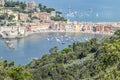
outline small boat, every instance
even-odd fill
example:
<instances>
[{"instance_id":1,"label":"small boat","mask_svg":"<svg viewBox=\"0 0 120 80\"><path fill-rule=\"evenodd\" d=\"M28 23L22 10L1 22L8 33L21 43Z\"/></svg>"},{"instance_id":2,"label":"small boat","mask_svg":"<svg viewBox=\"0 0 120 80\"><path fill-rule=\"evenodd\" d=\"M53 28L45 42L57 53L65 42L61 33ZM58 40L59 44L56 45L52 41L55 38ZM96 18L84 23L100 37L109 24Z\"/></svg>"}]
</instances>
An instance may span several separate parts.
<instances>
[{"instance_id":1,"label":"small boat","mask_svg":"<svg viewBox=\"0 0 120 80\"><path fill-rule=\"evenodd\" d=\"M85 40L85 41L89 41L87 37Z\"/></svg>"},{"instance_id":2,"label":"small boat","mask_svg":"<svg viewBox=\"0 0 120 80\"><path fill-rule=\"evenodd\" d=\"M51 39L47 38L48 41L51 41L49 40Z\"/></svg>"},{"instance_id":3,"label":"small boat","mask_svg":"<svg viewBox=\"0 0 120 80\"><path fill-rule=\"evenodd\" d=\"M8 47L11 49L15 49L14 45L12 44L8 44Z\"/></svg>"},{"instance_id":4,"label":"small boat","mask_svg":"<svg viewBox=\"0 0 120 80\"><path fill-rule=\"evenodd\" d=\"M69 41L69 38L66 38L66 41Z\"/></svg>"},{"instance_id":5,"label":"small boat","mask_svg":"<svg viewBox=\"0 0 120 80\"><path fill-rule=\"evenodd\" d=\"M11 40L8 40L4 42L7 44L12 43L9 41Z\"/></svg>"},{"instance_id":6,"label":"small boat","mask_svg":"<svg viewBox=\"0 0 120 80\"><path fill-rule=\"evenodd\" d=\"M61 40L60 39L56 37L57 38L55 38L57 42L61 42Z\"/></svg>"},{"instance_id":7,"label":"small boat","mask_svg":"<svg viewBox=\"0 0 120 80\"><path fill-rule=\"evenodd\" d=\"M52 42L53 38L47 38L47 41Z\"/></svg>"},{"instance_id":8,"label":"small boat","mask_svg":"<svg viewBox=\"0 0 120 80\"><path fill-rule=\"evenodd\" d=\"M5 42L10 49L15 49L15 48L11 41L9 40L5 41Z\"/></svg>"},{"instance_id":9,"label":"small boat","mask_svg":"<svg viewBox=\"0 0 120 80\"><path fill-rule=\"evenodd\" d=\"M11 40L6 40L5 43L7 44L11 44L12 43Z\"/></svg>"}]
</instances>

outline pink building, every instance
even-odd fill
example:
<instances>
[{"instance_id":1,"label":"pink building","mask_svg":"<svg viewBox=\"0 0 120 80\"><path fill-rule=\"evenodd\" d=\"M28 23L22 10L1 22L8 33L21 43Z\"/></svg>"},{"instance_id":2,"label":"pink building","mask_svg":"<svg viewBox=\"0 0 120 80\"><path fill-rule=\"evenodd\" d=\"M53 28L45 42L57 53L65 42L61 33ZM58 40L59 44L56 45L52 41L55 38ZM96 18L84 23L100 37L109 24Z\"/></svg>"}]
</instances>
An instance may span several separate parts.
<instances>
[{"instance_id":1,"label":"pink building","mask_svg":"<svg viewBox=\"0 0 120 80\"><path fill-rule=\"evenodd\" d=\"M40 12L42 13L39 13L38 17L39 15L39 19L41 19L43 21L47 21L51 20L51 16L50 13L44 12Z\"/></svg>"},{"instance_id":2,"label":"pink building","mask_svg":"<svg viewBox=\"0 0 120 80\"><path fill-rule=\"evenodd\" d=\"M24 21L26 21L28 19L28 15L27 14L19 13L18 15L18 19Z\"/></svg>"},{"instance_id":3,"label":"pink building","mask_svg":"<svg viewBox=\"0 0 120 80\"><path fill-rule=\"evenodd\" d=\"M111 25L107 25L105 26L104 27L104 31L108 32L111 31L112 27Z\"/></svg>"}]
</instances>

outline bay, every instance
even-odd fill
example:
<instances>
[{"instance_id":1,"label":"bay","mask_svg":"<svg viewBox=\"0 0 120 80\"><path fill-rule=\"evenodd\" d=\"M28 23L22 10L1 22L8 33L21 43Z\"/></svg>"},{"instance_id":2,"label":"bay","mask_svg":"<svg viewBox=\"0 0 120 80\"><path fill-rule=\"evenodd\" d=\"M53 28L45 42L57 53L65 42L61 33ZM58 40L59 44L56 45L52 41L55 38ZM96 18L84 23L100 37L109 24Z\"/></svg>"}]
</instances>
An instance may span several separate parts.
<instances>
[{"instance_id":1,"label":"bay","mask_svg":"<svg viewBox=\"0 0 120 80\"><path fill-rule=\"evenodd\" d=\"M35 34L22 39L17 39L11 40L12 44L14 45L15 49L11 49L6 45L5 40L0 39L0 57L5 60L6 58L9 61L13 61L17 64L16 65L22 64L20 65L24 65L28 63L33 59L39 58L43 56L45 54L49 54L49 50L55 46L58 46L59 51L60 50L67 47L69 45L73 43L74 42L81 41L79 42L84 42L88 41L92 38L102 39L102 38L106 36L106 35L95 34L79 33L42 33L38 34Z\"/></svg>"}]
</instances>

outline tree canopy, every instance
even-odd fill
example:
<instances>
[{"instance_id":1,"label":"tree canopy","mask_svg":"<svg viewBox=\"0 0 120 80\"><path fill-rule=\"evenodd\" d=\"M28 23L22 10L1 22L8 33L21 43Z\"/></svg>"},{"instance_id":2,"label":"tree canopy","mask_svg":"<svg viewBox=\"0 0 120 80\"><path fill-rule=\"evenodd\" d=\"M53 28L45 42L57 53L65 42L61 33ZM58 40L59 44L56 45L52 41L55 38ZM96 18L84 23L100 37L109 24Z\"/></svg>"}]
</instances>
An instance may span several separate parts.
<instances>
[{"instance_id":1,"label":"tree canopy","mask_svg":"<svg viewBox=\"0 0 120 80\"><path fill-rule=\"evenodd\" d=\"M0 60L0 80L33 80L32 77L32 75L29 70L24 67L19 65L20 66L14 66L14 62L9 63L7 60L2 61L4 60Z\"/></svg>"}]
</instances>

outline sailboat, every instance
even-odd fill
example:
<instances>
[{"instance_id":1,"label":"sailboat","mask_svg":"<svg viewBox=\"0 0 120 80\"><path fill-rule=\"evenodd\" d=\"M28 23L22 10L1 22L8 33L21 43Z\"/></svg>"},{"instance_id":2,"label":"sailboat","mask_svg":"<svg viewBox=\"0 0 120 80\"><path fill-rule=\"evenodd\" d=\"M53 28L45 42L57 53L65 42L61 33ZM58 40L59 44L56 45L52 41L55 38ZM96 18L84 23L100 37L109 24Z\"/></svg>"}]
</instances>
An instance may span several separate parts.
<instances>
[{"instance_id":1,"label":"sailboat","mask_svg":"<svg viewBox=\"0 0 120 80\"><path fill-rule=\"evenodd\" d=\"M51 39L47 38L48 41L51 41L49 40Z\"/></svg>"},{"instance_id":2,"label":"sailboat","mask_svg":"<svg viewBox=\"0 0 120 80\"><path fill-rule=\"evenodd\" d=\"M57 42L61 42L61 40L60 39L56 37L57 38L55 38Z\"/></svg>"}]
</instances>

